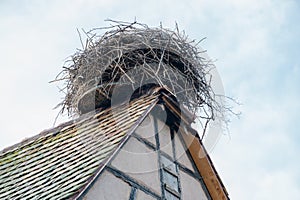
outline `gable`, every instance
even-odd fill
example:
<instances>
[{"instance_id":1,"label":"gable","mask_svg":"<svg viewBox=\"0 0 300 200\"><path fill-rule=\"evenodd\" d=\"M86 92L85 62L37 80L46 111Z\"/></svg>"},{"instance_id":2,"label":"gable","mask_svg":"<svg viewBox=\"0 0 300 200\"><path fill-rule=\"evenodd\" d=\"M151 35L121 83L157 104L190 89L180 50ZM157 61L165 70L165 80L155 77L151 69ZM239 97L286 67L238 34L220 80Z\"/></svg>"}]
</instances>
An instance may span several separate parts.
<instances>
[{"instance_id":1,"label":"gable","mask_svg":"<svg viewBox=\"0 0 300 200\"><path fill-rule=\"evenodd\" d=\"M86 191L83 199L89 200L95 199L95 193L97 193L97 199L104 199L104 197L109 191L115 195L120 194L118 199L122 200L137 199L135 200L152 199L181 199L185 200L194 199L210 199L210 197L200 175L196 169L196 167L185 147L182 139L172 129L162 121L163 117L161 116L158 118L152 111L144 120L107 166L103 169L103 174L99 176L90 189ZM113 180L118 182L116 187L111 188L107 187L106 179L102 178L103 175L107 176L108 173ZM103 187L107 189L103 194ZM126 189L126 193L122 192Z\"/></svg>"}]
</instances>

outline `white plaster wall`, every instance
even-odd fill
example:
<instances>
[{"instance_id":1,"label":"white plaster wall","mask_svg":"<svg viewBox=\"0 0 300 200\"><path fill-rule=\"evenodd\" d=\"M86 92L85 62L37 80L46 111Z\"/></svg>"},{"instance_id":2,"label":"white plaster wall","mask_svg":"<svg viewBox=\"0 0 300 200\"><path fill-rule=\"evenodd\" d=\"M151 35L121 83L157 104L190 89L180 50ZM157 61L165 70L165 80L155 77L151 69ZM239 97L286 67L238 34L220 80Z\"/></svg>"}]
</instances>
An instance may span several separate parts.
<instances>
[{"instance_id":1,"label":"white plaster wall","mask_svg":"<svg viewBox=\"0 0 300 200\"><path fill-rule=\"evenodd\" d=\"M104 171L97 181L94 184L87 193L83 199L86 200L128 200L130 195L131 187L127 183L111 174L110 172Z\"/></svg>"},{"instance_id":2,"label":"white plaster wall","mask_svg":"<svg viewBox=\"0 0 300 200\"><path fill-rule=\"evenodd\" d=\"M176 157L177 161L189 169L194 172L193 164L192 161L191 161L186 153L186 149L185 148L181 142L178 135L177 134L179 133L176 133L175 136L175 145Z\"/></svg>"},{"instance_id":3,"label":"white plaster wall","mask_svg":"<svg viewBox=\"0 0 300 200\"><path fill-rule=\"evenodd\" d=\"M201 183L193 177L189 175L184 172L180 171L180 177L182 192L182 200L197 200L195 199L204 200L208 200L208 199L203 189L202 188Z\"/></svg>"},{"instance_id":4,"label":"white plaster wall","mask_svg":"<svg viewBox=\"0 0 300 200\"><path fill-rule=\"evenodd\" d=\"M155 200L157 199L147 194L140 190L138 190L136 196L136 200Z\"/></svg>"},{"instance_id":5,"label":"white plaster wall","mask_svg":"<svg viewBox=\"0 0 300 200\"><path fill-rule=\"evenodd\" d=\"M154 122L153 116L149 115L148 115L141 124L136 130L135 133L140 136L140 137L145 139L151 143L155 146L156 146L155 133L153 124Z\"/></svg>"},{"instance_id":6,"label":"white plaster wall","mask_svg":"<svg viewBox=\"0 0 300 200\"><path fill-rule=\"evenodd\" d=\"M171 157L173 158L173 153L171 137L169 125L168 127L165 123L166 122L160 121L162 120L157 119L157 127L159 134L160 147L161 151L165 152L166 153Z\"/></svg>"},{"instance_id":7,"label":"white plaster wall","mask_svg":"<svg viewBox=\"0 0 300 200\"><path fill-rule=\"evenodd\" d=\"M136 180L152 189L154 191L159 195L161 194L161 191L159 174L158 157L157 152L149 148L143 143L142 143L135 138L131 137L117 155L112 162L111 165L121 171L125 173Z\"/></svg>"}]
</instances>

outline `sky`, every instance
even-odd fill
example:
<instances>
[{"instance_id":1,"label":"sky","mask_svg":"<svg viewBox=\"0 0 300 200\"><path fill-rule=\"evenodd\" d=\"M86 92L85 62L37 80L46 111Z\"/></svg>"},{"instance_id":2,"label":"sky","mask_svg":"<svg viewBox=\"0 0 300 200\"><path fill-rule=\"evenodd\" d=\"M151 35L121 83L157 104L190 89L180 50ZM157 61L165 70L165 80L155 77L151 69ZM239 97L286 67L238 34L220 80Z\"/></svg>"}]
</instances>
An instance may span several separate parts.
<instances>
[{"instance_id":1,"label":"sky","mask_svg":"<svg viewBox=\"0 0 300 200\"><path fill-rule=\"evenodd\" d=\"M300 199L300 161L298 155L300 148L299 122L300 116L300 63L299 59L300 47L300 2L296 0L198 0L182 1L174 0L144 1L130 0L126 1L116 0L55 0L51 1L39 0L0 0L0 111L0 150L53 126L58 110L53 109L62 99L64 94L59 91L59 84L49 84L61 70L66 58L75 52L77 48L82 48L76 28L88 30L109 25L104 19L130 21L137 20L150 26L159 26L161 21L164 27L174 29L176 23L192 39L198 40L207 37L200 45L214 61L222 81L226 95L236 99L242 104L234 108L243 113L238 117L232 117L227 131L223 132L216 145L208 151L232 199L254 200L293 199ZM58 123L68 120L66 116L59 116Z\"/></svg>"}]
</instances>

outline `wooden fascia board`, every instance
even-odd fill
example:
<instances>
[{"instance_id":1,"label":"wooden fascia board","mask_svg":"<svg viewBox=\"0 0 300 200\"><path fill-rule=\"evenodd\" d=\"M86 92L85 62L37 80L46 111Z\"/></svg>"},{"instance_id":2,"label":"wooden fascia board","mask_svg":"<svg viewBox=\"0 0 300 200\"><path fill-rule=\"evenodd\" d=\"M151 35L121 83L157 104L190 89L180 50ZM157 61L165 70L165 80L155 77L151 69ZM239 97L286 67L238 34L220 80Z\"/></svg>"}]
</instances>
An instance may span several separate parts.
<instances>
[{"instance_id":1,"label":"wooden fascia board","mask_svg":"<svg viewBox=\"0 0 300 200\"><path fill-rule=\"evenodd\" d=\"M205 149L205 148L199 139L191 134L184 130L180 129L179 133L182 137L195 163L198 170L201 175L208 190L213 200L228 200L228 194L221 181L212 163L210 158Z\"/></svg>"}]
</instances>

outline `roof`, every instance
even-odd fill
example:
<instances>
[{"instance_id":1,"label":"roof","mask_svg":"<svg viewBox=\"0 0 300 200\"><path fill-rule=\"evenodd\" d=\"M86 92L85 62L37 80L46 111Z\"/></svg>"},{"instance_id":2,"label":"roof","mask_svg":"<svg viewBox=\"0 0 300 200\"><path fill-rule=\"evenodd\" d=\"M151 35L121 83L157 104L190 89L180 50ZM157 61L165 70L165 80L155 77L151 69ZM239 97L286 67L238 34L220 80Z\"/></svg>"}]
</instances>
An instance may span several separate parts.
<instances>
[{"instance_id":1,"label":"roof","mask_svg":"<svg viewBox=\"0 0 300 200\"><path fill-rule=\"evenodd\" d=\"M158 89L151 94L145 95L134 100L127 104L121 105L117 107L91 113L81 116L79 119L65 123L55 128L45 131L40 134L8 148L0 152L0 199L75 199L81 195L89 185L97 176L131 134L159 101L163 101L165 105L169 108L174 115L180 115L184 122L189 124L192 120L190 116L184 112L178 112L179 109L169 93L163 89ZM208 155L201 160L197 156L200 149L206 153L203 145L198 137L189 138L183 136L184 140L192 140L191 150L191 154L198 168L201 175L208 176L203 178L213 199L227 199L228 195ZM188 132L194 132L190 128ZM202 162L198 167L199 161ZM217 198L221 196L225 198Z\"/></svg>"},{"instance_id":2,"label":"roof","mask_svg":"<svg viewBox=\"0 0 300 200\"><path fill-rule=\"evenodd\" d=\"M99 166L103 165L105 161L122 140L127 133L129 133L133 126L141 117L150 105L156 100L156 96L147 96L133 102L128 106L122 106L117 109L117 115L112 113L110 109L82 117L74 122L63 124L57 128L46 131L37 136L5 150L0 153L0 199L34 199L32 198L62 199L72 196L88 183L89 179L96 173ZM130 120L127 119L130 114Z\"/></svg>"}]
</instances>

